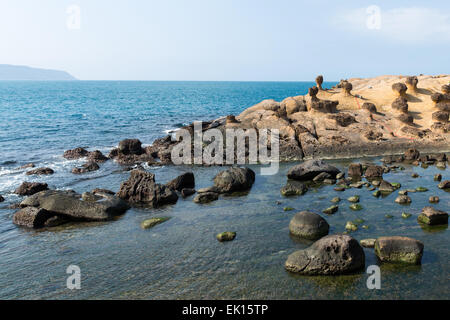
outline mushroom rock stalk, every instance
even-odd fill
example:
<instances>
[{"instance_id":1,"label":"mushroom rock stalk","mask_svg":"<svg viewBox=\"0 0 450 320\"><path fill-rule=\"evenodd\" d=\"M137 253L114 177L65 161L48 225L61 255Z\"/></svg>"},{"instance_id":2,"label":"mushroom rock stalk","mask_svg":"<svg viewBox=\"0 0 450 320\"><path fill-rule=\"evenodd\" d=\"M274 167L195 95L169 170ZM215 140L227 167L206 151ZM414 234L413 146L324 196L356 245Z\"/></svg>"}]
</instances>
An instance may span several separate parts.
<instances>
[{"instance_id":1,"label":"mushroom rock stalk","mask_svg":"<svg viewBox=\"0 0 450 320\"><path fill-rule=\"evenodd\" d=\"M400 97L404 97L406 94L407 89L408 89L406 85L402 83L394 83L392 86L392 90Z\"/></svg>"}]
</instances>

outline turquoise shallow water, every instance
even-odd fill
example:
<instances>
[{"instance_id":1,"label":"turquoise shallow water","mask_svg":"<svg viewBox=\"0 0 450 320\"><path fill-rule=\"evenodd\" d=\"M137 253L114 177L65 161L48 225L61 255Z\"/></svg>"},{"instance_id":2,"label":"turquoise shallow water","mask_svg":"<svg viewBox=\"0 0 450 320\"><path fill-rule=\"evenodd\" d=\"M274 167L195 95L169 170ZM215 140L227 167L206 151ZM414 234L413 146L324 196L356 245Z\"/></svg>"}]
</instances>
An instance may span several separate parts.
<instances>
[{"instance_id":1,"label":"turquoise shallow water","mask_svg":"<svg viewBox=\"0 0 450 320\"><path fill-rule=\"evenodd\" d=\"M33 231L17 228L11 221L14 211L5 207L21 199L10 193L24 180L46 181L53 188L69 188L82 192L98 187L107 188L117 191L129 174L112 162L105 163L99 171L81 176L73 176L69 169L83 161L67 161L61 157L63 150L81 145L106 151L122 138L139 137L145 144L182 123L239 112L264 98L282 99L287 96L301 94L311 84L301 83L140 83L77 82L73 83L0 83L0 107L4 115L1 125L0 193L8 200L0 205L0 298L96 299L100 298L165 299L220 299L224 298L299 299L417 299L448 298L450 293L449 234L447 226L430 229L422 228L415 219L431 195L438 195L442 200L435 207L448 212L450 207L450 193L437 188L432 176L439 171L445 179L450 179L449 170L441 170L433 166L426 168L404 165L406 170L387 173L384 178L391 182L401 182L403 189L421 185L429 188L429 192L409 194L413 201L408 207L394 203L396 192L384 198L374 198L366 188L336 192L331 185L313 189L303 196L286 199L281 197L279 190L286 182L286 173L291 164L282 164L278 175L261 177L258 166L251 166L257 174L255 185L247 195L239 197L223 197L209 205L197 205L189 198L159 209L131 209L123 216L112 222L73 224L47 230ZM366 286L367 274L332 277L304 277L288 273L282 268L287 256L295 250L307 247L311 242L298 240L289 235L288 224L293 215L299 210L312 210L324 216L331 226L330 233L343 232L346 221L362 218L369 227L351 233L357 239L389 235L409 236L424 241L425 249L421 266L401 266L381 264L381 290L368 290ZM181 167L152 168L158 182L165 182L185 171L192 170L196 176L197 188L210 186L212 177L223 168ZM337 213L329 217L319 213L331 205L330 199L336 196L345 199L353 195L360 195L363 211L350 211L348 202L343 200ZM17 170L17 166L30 161L55 168L54 176L35 178L25 177L23 170ZM66 267L73 264L81 266L82 290L71 291L66 288ZM152 216L170 216L170 220L149 230L142 230L139 223ZM237 239L228 243L218 243L215 234L226 230L237 231ZM380 162L378 158L330 162L343 170L352 161ZM366 249L366 266L378 263L371 249ZM401 218L402 210L413 214L408 220ZM296 211L283 212L285 206L292 206ZM415 179L410 176L415 171L422 177ZM385 219L386 214L394 215L393 219Z\"/></svg>"}]
</instances>

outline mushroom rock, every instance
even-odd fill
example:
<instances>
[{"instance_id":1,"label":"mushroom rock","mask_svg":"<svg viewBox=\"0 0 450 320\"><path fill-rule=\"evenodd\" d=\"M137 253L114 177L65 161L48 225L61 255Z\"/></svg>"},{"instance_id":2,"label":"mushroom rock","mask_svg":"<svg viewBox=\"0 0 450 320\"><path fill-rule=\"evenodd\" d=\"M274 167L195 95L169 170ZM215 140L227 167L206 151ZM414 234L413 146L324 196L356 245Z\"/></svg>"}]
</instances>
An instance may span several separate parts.
<instances>
[{"instance_id":1,"label":"mushroom rock","mask_svg":"<svg viewBox=\"0 0 450 320\"><path fill-rule=\"evenodd\" d=\"M404 97L406 93L407 89L407 86L405 84L401 83L394 83L392 86L392 90L400 97Z\"/></svg>"},{"instance_id":2,"label":"mushroom rock","mask_svg":"<svg viewBox=\"0 0 450 320\"><path fill-rule=\"evenodd\" d=\"M397 97L399 98L395 99L391 105L391 106L393 109L403 113L407 113L408 111L408 104L406 98L402 97Z\"/></svg>"},{"instance_id":3,"label":"mushroom rock","mask_svg":"<svg viewBox=\"0 0 450 320\"><path fill-rule=\"evenodd\" d=\"M371 113L375 113L377 112L377 108L376 108L375 104L369 102L365 102L364 104L363 102L362 109L365 110L366 110L370 112Z\"/></svg>"},{"instance_id":4,"label":"mushroom rock","mask_svg":"<svg viewBox=\"0 0 450 320\"><path fill-rule=\"evenodd\" d=\"M318 90L322 91L323 90L322 86L323 82L323 77L324 76L320 75L316 77L315 82L316 80L316 85L318 89Z\"/></svg>"},{"instance_id":5,"label":"mushroom rock","mask_svg":"<svg viewBox=\"0 0 450 320\"><path fill-rule=\"evenodd\" d=\"M408 90L411 92L416 92L417 90L418 78L415 76L409 76L411 77L407 77L405 82Z\"/></svg>"},{"instance_id":6,"label":"mushroom rock","mask_svg":"<svg viewBox=\"0 0 450 320\"><path fill-rule=\"evenodd\" d=\"M353 95L351 94L351 90L353 89L352 83L351 83L347 81L346 81L342 84L342 88L345 96L349 96Z\"/></svg>"}]
</instances>

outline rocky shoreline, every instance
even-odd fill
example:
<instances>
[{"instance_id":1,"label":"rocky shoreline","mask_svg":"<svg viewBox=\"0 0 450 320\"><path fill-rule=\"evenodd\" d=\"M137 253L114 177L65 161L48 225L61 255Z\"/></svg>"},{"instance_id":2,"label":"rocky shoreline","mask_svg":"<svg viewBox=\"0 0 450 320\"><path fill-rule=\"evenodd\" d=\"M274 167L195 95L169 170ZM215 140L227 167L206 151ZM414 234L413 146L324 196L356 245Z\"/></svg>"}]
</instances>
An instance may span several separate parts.
<instances>
[{"instance_id":1,"label":"rocky shoreline","mask_svg":"<svg viewBox=\"0 0 450 320\"><path fill-rule=\"evenodd\" d=\"M448 82L450 77L390 77L377 82L365 79L345 80L330 90L322 89L323 77L316 78L317 86L310 88L308 95L287 98L281 102L266 100L246 110L237 116L233 115L202 123L202 131L236 129L279 130L280 161L304 161L288 170L286 185L279 190L283 197L301 196L309 191L311 185L335 185L334 190L341 192L351 188L358 189L365 187L376 197L396 191L402 186L383 179L383 174L401 169L404 162L418 166L434 165L445 169L450 160L445 153L450 151L450 141L448 117L450 102ZM112 160L123 166L124 171L131 171L128 180L123 181L117 193L103 189L96 189L79 194L71 190L49 190L47 183L25 182L14 191L18 196L25 196L12 218L15 225L34 229L49 228L69 222L88 221L110 221L123 214L131 207L156 208L177 203L180 197L184 199L192 197L192 201L200 205L218 200L223 195L239 196L250 191L255 181L255 172L248 167L230 166L221 171L214 177L212 186L196 190L194 172L187 172L164 184L156 183L154 174L144 169L142 165L155 166L172 164L171 151L179 142L169 135L154 141L152 145L144 147L139 139L124 139L106 156L97 150L93 151L80 147L65 152L63 157L70 160L85 159L85 164L72 170L73 174L79 175L98 170L104 162ZM420 264L425 245L417 240L401 236L362 240L361 244L349 234L364 226L361 221L348 221L343 234L328 235L330 224L316 212L301 211L296 214L288 227L292 236L315 241L309 248L295 252L288 257L285 267L288 271L311 275L330 275L356 272L364 267L364 252L361 246L372 247L380 261ZM382 165L352 163L346 173L320 159L355 158L363 156L384 156ZM417 220L422 225L430 226L448 224L448 213L425 206ZM395 202L401 205L413 201L407 193L424 192L426 188L418 187L413 190L400 190ZM25 175L51 175L55 173L51 168L35 168L34 163L21 167L28 170ZM169 220L166 216L142 221L141 228L148 229ZM224 231L215 237L221 242L234 240L237 235L232 231ZM333 205L322 212L327 215L335 214L339 209L340 197L332 199ZM347 198L351 210L358 211L362 209L358 196ZM441 181L442 177L434 177L440 189L450 189L450 180ZM430 196L430 203L439 203L439 197ZM190 132L195 128L193 124L182 128ZM249 147L247 143L244 150L234 152L244 152L248 157ZM376 99L382 92L383 99ZM443 92L435 91L438 86ZM385 101L392 101L387 107Z\"/></svg>"}]
</instances>

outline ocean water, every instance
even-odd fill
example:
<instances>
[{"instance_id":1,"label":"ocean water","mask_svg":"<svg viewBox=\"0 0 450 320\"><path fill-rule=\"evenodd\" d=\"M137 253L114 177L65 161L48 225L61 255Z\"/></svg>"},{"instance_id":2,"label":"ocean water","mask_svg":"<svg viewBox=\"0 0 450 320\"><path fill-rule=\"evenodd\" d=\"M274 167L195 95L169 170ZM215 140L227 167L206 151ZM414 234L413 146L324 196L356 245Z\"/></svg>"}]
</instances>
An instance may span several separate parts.
<instances>
[{"instance_id":1,"label":"ocean water","mask_svg":"<svg viewBox=\"0 0 450 320\"><path fill-rule=\"evenodd\" d=\"M442 199L434 207L449 212L450 194L437 188L432 176L439 171L445 179L450 179L449 170L442 170L432 166L426 168L404 165L406 170L386 173L385 180L402 183L402 189L420 186L429 187L429 192L409 194L413 201L408 207L394 203L397 192L383 198L374 198L367 189L349 189L342 193L334 192L332 185L312 189L302 197L283 198L278 191L286 182L286 171L296 163L282 164L276 176L260 176L258 166L251 166L257 174L255 185L248 194L240 197L223 197L211 204L199 205L192 202L192 198L180 199L177 204L157 209L131 209L123 216L111 222L71 224L37 231L19 228L12 224L13 210L7 207L22 199L12 193L23 181L46 181L51 188L70 189L81 192L103 187L116 191L129 174L113 161L102 164L100 170L86 175L73 175L70 170L84 160L67 161L61 157L64 150L83 146L106 153L124 138L138 138L147 145L167 131L197 120L211 119L230 114L238 114L246 108L264 99L281 100L288 96L304 94L313 83L299 82L5 82L0 82L0 109L3 117L0 123L0 193L7 200L0 204L0 299L98 299L102 298L161 299L251 299L417 299L448 298L450 291L450 256L448 227L422 228L415 219L432 194ZM326 218L331 227L330 233L343 232L346 221L362 218L369 229L360 229L352 234L357 240L386 235L410 236L424 242L425 250L421 266L403 266L378 263L372 249L365 249L366 265L379 264L382 271L381 290L367 290L367 275L364 271L354 275L331 277L307 277L290 274L283 269L284 262L289 254L312 243L290 237L288 223L296 211L311 210L319 213ZM165 183L183 172L194 171L197 188L211 186L213 176L222 169L216 167L164 166L148 169L156 174L157 182ZM81 270L82 290L69 290L66 286L66 267L77 264ZM17 168L28 162L53 168L55 175L36 177L25 176L25 171ZM149 230L142 230L139 223L153 216L169 216L170 220ZM336 196L343 198L339 211L330 217L319 212L333 204L329 201ZM215 234L226 230L237 231L237 239L228 243L218 243ZM363 210L354 213L345 199L353 195L360 195ZM329 161L343 170L353 161L379 162L378 158ZM404 210L413 216L407 219L400 218ZM294 207L295 211L284 212L284 206ZM412 172L419 172L420 178L412 179ZM391 214L394 218L386 219L385 214Z\"/></svg>"}]
</instances>

